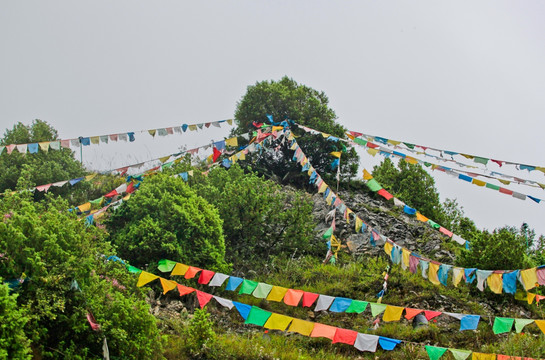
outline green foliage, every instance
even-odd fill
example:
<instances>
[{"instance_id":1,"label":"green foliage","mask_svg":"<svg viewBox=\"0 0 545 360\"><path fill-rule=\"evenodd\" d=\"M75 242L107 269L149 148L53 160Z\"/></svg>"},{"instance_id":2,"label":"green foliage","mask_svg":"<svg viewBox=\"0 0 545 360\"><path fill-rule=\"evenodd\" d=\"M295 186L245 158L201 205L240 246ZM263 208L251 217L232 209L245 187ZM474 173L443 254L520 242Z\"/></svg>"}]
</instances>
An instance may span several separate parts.
<instances>
[{"instance_id":1,"label":"green foliage","mask_svg":"<svg viewBox=\"0 0 545 360\"><path fill-rule=\"evenodd\" d=\"M213 329L213 323L210 319L210 314L204 309L196 309L190 322L184 334L187 339L188 349L191 354L196 355L203 351L203 346L209 347L214 345L216 339L216 335Z\"/></svg>"},{"instance_id":2,"label":"green foliage","mask_svg":"<svg viewBox=\"0 0 545 360\"><path fill-rule=\"evenodd\" d=\"M499 229L495 229L492 233L485 231L481 233L476 233L470 240L470 250L463 251L458 259L458 265L469 268L476 267L480 269L487 270L504 269L508 270L515 269L523 269L531 266L526 255L526 237L514 227L504 227Z\"/></svg>"},{"instance_id":3,"label":"green foliage","mask_svg":"<svg viewBox=\"0 0 545 360\"><path fill-rule=\"evenodd\" d=\"M318 243L314 243L314 220L312 215L313 203L308 195L299 191L291 190L284 190L278 185L271 181L266 180L252 172L245 173L243 169L236 164L228 170L221 168L212 169L208 176L194 186L195 191L216 207L222 219L226 245L226 253L229 261L235 263L249 262L266 263L271 255L280 255L289 256L295 253L299 255L309 253L322 254L326 251L322 240Z\"/></svg>"},{"instance_id":4,"label":"green foliage","mask_svg":"<svg viewBox=\"0 0 545 360\"><path fill-rule=\"evenodd\" d=\"M444 221L444 213L439 199L439 195L435 186L435 182L432 176L427 173L420 164L410 164L405 161L399 161L397 169L389 158L385 158L383 162L379 165L374 167L373 172L373 177L387 190L410 206L418 210L425 216L440 224Z\"/></svg>"},{"instance_id":5,"label":"green foliage","mask_svg":"<svg viewBox=\"0 0 545 360\"><path fill-rule=\"evenodd\" d=\"M21 171L24 165L27 165L30 170L30 181L33 185L41 185L79 177L85 175L85 171L80 163L74 159L72 150L62 148L59 150L50 150L46 153L40 149L37 154L20 154L15 150L8 156L6 149L0 156L0 168L3 170L0 173L0 193L8 189L14 190L21 175ZM44 121L36 120L29 127L19 122L10 130L6 130L4 136L0 141L0 145L4 145L20 143L31 143L58 140L58 135L56 130ZM53 187L49 190L56 194L67 194L66 189ZM37 199L43 199L43 193L36 192Z\"/></svg>"},{"instance_id":6,"label":"green foliage","mask_svg":"<svg viewBox=\"0 0 545 360\"><path fill-rule=\"evenodd\" d=\"M281 122L288 119L298 123L332 135L339 138L345 138L345 128L335 122L336 114L329 106L329 100L325 94L297 82L285 76L279 81L262 81L248 87L245 95L237 104L235 116L238 127L233 131L238 135L255 129L251 122L270 124L266 115L272 115L275 122ZM258 172L272 176L277 176L286 182L300 185L308 183L308 177L301 174L297 164L291 161L292 152L283 145L278 152L264 152L256 156L255 168ZM337 173L329 167L334 158L328 152L343 150L342 145L325 139L320 135L312 135L302 131L298 131L295 126L295 130L299 136L298 142L316 169L326 180L332 178L327 175ZM354 149L349 149L343 155L341 161L341 172L344 177L354 176L357 170L358 157ZM279 145L275 142L272 147Z\"/></svg>"},{"instance_id":7,"label":"green foliage","mask_svg":"<svg viewBox=\"0 0 545 360\"><path fill-rule=\"evenodd\" d=\"M30 342L26 336L23 329L29 320L28 316L24 308L18 307L16 299L18 294L10 294L8 285L2 283L3 279L0 277L0 359L30 359Z\"/></svg>"},{"instance_id":8,"label":"green foliage","mask_svg":"<svg viewBox=\"0 0 545 360\"><path fill-rule=\"evenodd\" d=\"M44 202L35 202L26 194L9 195L0 202L0 214L5 214L0 222L0 252L3 256L0 266L0 276L6 279L26 279L18 289L17 304L28 313L29 320L23 328L26 335L31 341L34 354L40 357L51 358L59 357L74 358L98 357L102 352L102 342L104 335L110 344L116 344L111 349L112 356L135 359L160 357L161 345L158 341L158 331L153 318L149 313L140 291L135 288L136 279L117 263L105 262L102 256L112 254L110 247L104 240L103 232L95 227L86 228L83 222L67 211L68 205L65 201L48 196ZM85 317L90 310L102 328L100 332L93 332ZM81 292L70 288L75 279L79 285Z\"/></svg>"},{"instance_id":9,"label":"green foliage","mask_svg":"<svg viewBox=\"0 0 545 360\"><path fill-rule=\"evenodd\" d=\"M474 234L479 232L474 222L470 218L466 217L462 205L461 207L455 199L447 199L443 203L444 221L442 225L456 234L461 236L466 239L471 238Z\"/></svg>"},{"instance_id":10,"label":"green foliage","mask_svg":"<svg viewBox=\"0 0 545 360\"><path fill-rule=\"evenodd\" d=\"M118 247L119 255L136 266L155 265L159 259L169 259L218 271L227 271L228 267L224 260L225 252L225 246L222 227L222 222L217 210L204 199L196 194L182 179L159 174L143 182L139 191L134 194L129 202L124 202L108 220L107 226L111 234L112 243Z\"/></svg>"}]
</instances>

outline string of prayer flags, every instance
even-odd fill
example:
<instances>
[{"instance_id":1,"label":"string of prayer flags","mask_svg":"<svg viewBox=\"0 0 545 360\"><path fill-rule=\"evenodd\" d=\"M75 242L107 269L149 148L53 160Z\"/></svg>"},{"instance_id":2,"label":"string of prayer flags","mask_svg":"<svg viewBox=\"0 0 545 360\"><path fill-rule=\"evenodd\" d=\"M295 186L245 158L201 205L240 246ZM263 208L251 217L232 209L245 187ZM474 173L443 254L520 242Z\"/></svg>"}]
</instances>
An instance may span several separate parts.
<instances>
[{"instance_id":1,"label":"string of prayer flags","mask_svg":"<svg viewBox=\"0 0 545 360\"><path fill-rule=\"evenodd\" d=\"M400 321L404 312L406 320L412 320L416 315L421 314L429 321L442 315L452 317L460 321L460 331L471 330L476 330L480 321L481 316L411 308L378 303L369 302L340 297L335 297L297 290L227 275L215 272L207 286L218 286L228 281L225 290L234 291L240 286L239 294L248 294L260 299L267 299L268 301L283 302L287 305L294 306L310 307L315 304L314 312L323 311L353 313L361 314L370 306L371 316L375 318L382 314L382 320L386 322ZM167 260L161 260L158 264L158 270L165 272L171 271L171 275L178 275L182 276L191 268L197 269L206 274L206 278L210 277L211 271L197 268ZM500 319L494 322L494 332L498 331L505 321L512 321L507 331L511 331L514 322L517 333L521 331L524 327L538 320L530 319L512 319L496 318ZM143 278L149 275L144 274ZM540 323L545 327L545 323ZM154 280L152 276L150 281Z\"/></svg>"},{"instance_id":2,"label":"string of prayer flags","mask_svg":"<svg viewBox=\"0 0 545 360\"><path fill-rule=\"evenodd\" d=\"M0 156L6 147L8 154L12 154L13 149L17 149L19 153L24 154L28 153L35 154L40 150L47 153L49 149L58 150L65 148L94 145L98 145L102 143L107 145L109 141L116 142L119 140L133 142L135 141L135 132L132 131L123 133L95 136L91 136L68 139L60 139L56 140L32 143L16 144L11 144L4 146L0 146ZM221 128L220 124L226 122L232 126L232 119L204 123L194 124L190 125L184 124L180 126L176 126L165 128L142 130L138 133L149 133L153 138L155 135L164 136L171 135L175 133L180 134L188 129L193 131L198 129L202 129L204 124L207 129L211 125ZM237 142L236 138L231 138L230 144L236 144L230 146L237 146Z\"/></svg>"},{"instance_id":3,"label":"string of prayer flags","mask_svg":"<svg viewBox=\"0 0 545 360\"><path fill-rule=\"evenodd\" d=\"M435 156L426 152L428 150L432 150L438 152L442 158L444 154L452 156L460 155L468 159L472 159L475 163L487 165L490 160L495 163L500 167L505 164L514 165L516 169L531 171L538 170L545 173L545 166L540 166L528 165L520 163L505 161L503 160L491 159L484 157L457 152L426 146L410 144L411 143L402 142L408 150L414 150L415 147L419 147L423 150L423 154L429 156ZM379 142L386 145L394 145L396 147L402 143L401 141L397 141L370 135L362 133L358 133L370 140ZM348 132L352 134L355 132Z\"/></svg>"},{"instance_id":4,"label":"string of prayer flags","mask_svg":"<svg viewBox=\"0 0 545 360\"><path fill-rule=\"evenodd\" d=\"M422 222L427 223L431 227L438 230L445 235L450 238L451 238L461 245L466 245L467 241L456 235L456 238L453 238L454 234L450 231L424 216L419 212L415 209L410 207L386 191L373 177L365 168L363 171L363 177L369 189L374 192L388 200L394 199L394 205L403 208L403 212L411 216L416 216L416 219Z\"/></svg>"},{"instance_id":5,"label":"string of prayer flags","mask_svg":"<svg viewBox=\"0 0 545 360\"><path fill-rule=\"evenodd\" d=\"M352 330L299 319L268 311L258 307L226 299L204 292L155 276L155 279L159 278L161 283L174 284L179 288L180 297L195 292L200 307L204 308L213 298L220 305L230 310L234 307L244 320L244 323L263 327L272 330L295 332L304 336L329 338L333 343L342 343L350 345L361 351L376 352L378 345L385 351L393 351L403 340L362 333ZM496 354L487 354L448 348L455 359L466 359L472 354L474 359L496 359ZM445 354L447 348L423 345L430 359L438 359ZM138 282L143 278L149 279L147 275L140 274ZM89 323L96 323L92 317L88 315ZM163 266L171 267L170 263L162 261ZM545 327L545 320L541 325Z\"/></svg>"},{"instance_id":6,"label":"string of prayer flags","mask_svg":"<svg viewBox=\"0 0 545 360\"><path fill-rule=\"evenodd\" d=\"M367 147L367 152L373 156L379 154L386 157L395 156L400 158L412 164L420 164L456 177L460 173L466 174L467 178L461 178L472 183L472 177L479 176L497 180L505 184L512 182L524 185L538 188L545 189L545 184L530 180L527 180L493 171L482 170L489 174L477 174L473 171L466 171L458 169L454 169L446 167L411 157L397 151L393 151L389 149L370 142L371 140L375 141L375 138L370 137L368 141L353 135L362 136L363 134L350 131L346 133L350 140L341 140L349 143ZM531 196L512 192L505 189L501 190L498 186L478 180L475 185L482 186L508 194L523 200L529 198L538 203L542 200ZM454 160L422 152L418 150L414 150L414 144L404 143L408 147L404 149L420 155L424 154L428 157L433 157L442 162L453 162L458 166L464 168L477 168ZM389 140L384 144L398 148L400 142ZM313 134L319 134L322 132L302 126L304 130ZM540 168L535 168L545 173L545 168ZM505 179L498 178L498 176L503 178Z\"/></svg>"}]
</instances>

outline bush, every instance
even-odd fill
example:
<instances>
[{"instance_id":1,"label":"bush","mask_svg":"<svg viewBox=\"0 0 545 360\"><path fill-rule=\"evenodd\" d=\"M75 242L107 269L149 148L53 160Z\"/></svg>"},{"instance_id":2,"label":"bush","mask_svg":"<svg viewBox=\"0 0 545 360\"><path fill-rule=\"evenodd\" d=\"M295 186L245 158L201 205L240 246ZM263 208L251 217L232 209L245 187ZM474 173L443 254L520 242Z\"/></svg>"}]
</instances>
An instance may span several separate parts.
<instances>
[{"instance_id":1,"label":"bush","mask_svg":"<svg viewBox=\"0 0 545 360\"><path fill-rule=\"evenodd\" d=\"M111 234L112 243L118 247L120 256L136 266L156 265L157 261L165 258L217 271L227 271L228 267L224 260L225 252L225 245L223 236L222 223L217 210L204 199L196 194L182 179L160 174L144 181L141 186L139 191L134 194L130 201L123 203L107 222L107 226Z\"/></svg>"},{"instance_id":2,"label":"bush","mask_svg":"<svg viewBox=\"0 0 545 360\"><path fill-rule=\"evenodd\" d=\"M23 329L29 320L25 310L19 307L16 300L17 294L10 295L8 285L2 283L4 279L0 278L0 359L31 359L30 348L30 342L26 336Z\"/></svg>"},{"instance_id":3,"label":"bush","mask_svg":"<svg viewBox=\"0 0 545 360\"><path fill-rule=\"evenodd\" d=\"M298 255L308 253L322 254L326 251L323 242L314 243L314 220L312 214L313 205L310 197L306 194L299 191L285 190L273 182L264 179L252 172L246 173L238 165L234 165L228 170L217 168L211 170L208 176L194 186L195 191L206 199L217 208L222 219L226 245L226 253L229 261L238 264L245 261L264 263L273 255L280 255L289 256L296 252Z\"/></svg>"},{"instance_id":4,"label":"bush","mask_svg":"<svg viewBox=\"0 0 545 360\"><path fill-rule=\"evenodd\" d=\"M25 279L18 289L17 303L28 312L28 322L20 327L31 341L34 356L47 358L62 357L79 359L102 354L102 343L104 336L112 346L110 355L123 358L160 358L161 344L158 340L158 330L140 291L135 286L136 280L121 264L104 261L104 257L112 254L110 245L104 241L104 232L94 227L86 228L83 221L67 211L68 205L65 201L47 196L45 202L34 202L28 194L15 194L0 201L0 214L4 215L0 223L0 252L3 256L0 266L0 276L6 279ZM100 332L93 331L85 318L90 311L101 328Z\"/></svg>"}]
</instances>

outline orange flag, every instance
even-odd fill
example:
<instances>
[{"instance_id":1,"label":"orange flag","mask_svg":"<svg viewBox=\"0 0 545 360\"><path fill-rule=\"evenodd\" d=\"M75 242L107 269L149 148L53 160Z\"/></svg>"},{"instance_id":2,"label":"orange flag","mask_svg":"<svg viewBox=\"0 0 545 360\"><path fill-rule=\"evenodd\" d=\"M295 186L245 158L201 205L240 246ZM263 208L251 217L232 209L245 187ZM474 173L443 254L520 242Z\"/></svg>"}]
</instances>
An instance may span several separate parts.
<instances>
[{"instance_id":1,"label":"orange flag","mask_svg":"<svg viewBox=\"0 0 545 360\"><path fill-rule=\"evenodd\" d=\"M165 294L169 291L174 290L172 289L176 288L177 284L175 281L165 279L161 277L160 280L161 284L163 288L163 294Z\"/></svg>"}]
</instances>

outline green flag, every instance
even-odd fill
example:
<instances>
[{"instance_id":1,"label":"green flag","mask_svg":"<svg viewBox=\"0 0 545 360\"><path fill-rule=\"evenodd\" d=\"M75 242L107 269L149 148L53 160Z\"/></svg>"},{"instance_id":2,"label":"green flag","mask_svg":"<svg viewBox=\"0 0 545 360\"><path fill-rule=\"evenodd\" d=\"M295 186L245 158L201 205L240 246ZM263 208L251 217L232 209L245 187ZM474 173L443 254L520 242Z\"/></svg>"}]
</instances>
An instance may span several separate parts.
<instances>
[{"instance_id":1,"label":"green flag","mask_svg":"<svg viewBox=\"0 0 545 360\"><path fill-rule=\"evenodd\" d=\"M129 265L128 264L127 269L130 273L137 274L141 272L142 270L139 269L131 265Z\"/></svg>"},{"instance_id":2,"label":"green flag","mask_svg":"<svg viewBox=\"0 0 545 360\"><path fill-rule=\"evenodd\" d=\"M258 282L253 281L245 279L244 278L242 285L240 289L239 294L250 294L254 291L258 284Z\"/></svg>"},{"instance_id":3,"label":"green flag","mask_svg":"<svg viewBox=\"0 0 545 360\"><path fill-rule=\"evenodd\" d=\"M325 239L329 239L332 236L333 232L333 227L331 227L323 234L323 238Z\"/></svg>"},{"instance_id":4,"label":"green flag","mask_svg":"<svg viewBox=\"0 0 545 360\"><path fill-rule=\"evenodd\" d=\"M257 298L266 298L272 289L273 286L265 283L261 283L261 281L254 290L252 295Z\"/></svg>"},{"instance_id":5,"label":"green flag","mask_svg":"<svg viewBox=\"0 0 545 360\"><path fill-rule=\"evenodd\" d=\"M533 323L535 321L532 319L515 319L515 328L517 333L520 333L526 325Z\"/></svg>"},{"instance_id":6,"label":"green flag","mask_svg":"<svg viewBox=\"0 0 545 360\"><path fill-rule=\"evenodd\" d=\"M489 159L475 156L474 158L474 162L476 163L480 163L485 165L487 164Z\"/></svg>"},{"instance_id":7,"label":"green flag","mask_svg":"<svg viewBox=\"0 0 545 360\"><path fill-rule=\"evenodd\" d=\"M449 350L452 354L455 359L456 360L464 360L468 358L472 353L472 351L464 350L460 350L449 348Z\"/></svg>"},{"instance_id":8,"label":"green flag","mask_svg":"<svg viewBox=\"0 0 545 360\"><path fill-rule=\"evenodd\" d=\"M345 312L348 313L362 313L366 308L368 304L368 302L357 300L353 300L348 307Z\"/></svg>"},{"instance_id":9,"label":"green flag","mask_svg":"<svg viewBox=\"0 0 545 360\"><path fill-rule=\"evenodd\" d=\"M355 138L353 141L357 144L364 146L368 145L367 144L367 141L363 139L359 138Z\"/></svg>"},{"instance_id":10,"label":"green flag","mask_svg":"<svg viewBox=\"0 0 545 360\"><path fill-rule=\"evenodd\" d=\"M375 303L370 303L371 307L372 316L375 317L381 313L385 310L387 305L383 304Z\"/></svg>"},{"instance_id":11,"label":"green flag","mask_svg":"<svg viewBox=\"0 0 545 360\"><path fill-rule=\"evenodd\" d=\"M165 259L161 259L158 263L158 270L162 272L168 272L172 271L172 270L176 264L176 262L169 260Z\"/></svg>"},{"instance_id":12,"label":"green flag","mask_svg":"<svg viewBox=\"0 0 545 360\"><path fill-rule=\"evenodd\" d=\"M408 148L413 149L415 148L415 145L413 144L404 142L404 143Z\"/></svg>"},{"instance_id":13,"label":"green flag","mask_svg":"<svg viewBox=\"0 0 545 360\"><path fill-rule=\"evenodd\" d=\"M246 320L245 319L245 324L252 324L260 326L264 326L264 325L268 319L272 314L272 313L264 310L258 307L252 306L252 307L248 316Z\"/></svg>"},{"instance_id":14,"label":"green flag","mask_svg":"<svg viewBox=\"0 0 545 360\"><path fill-rule=\"evenodd\" d=\"M488 183L486 183L486 187L491 189L499 191L500 187L500 186L495 185Z\"/></svg>"},{"instance_id":15,"label":"green flag","mask_svg":"<svg viewBox=\"0 0 545 360\"><path fill-rule=\"evenodd\" d=\"M426 351L430 359L431 360L436 360L440 358L447 350L447 348L438 347L430 346L425 346Z\"/></svg>"},{"instance_id":16,"label":"green flag","mask_svg":"<svg viewBox=\"0 0 545 360\"><path fill-rule=\"evenodd\" d=\"M100 197L100 198L93 200L89 201L91 204L96 205L100 205L102 203L103 199L103 197Z\"/></svg>"},{"instance_id":17,"label":"green flag","mask_svg":"<svg viewBox=\"0 0 545 360\"><path fill-rule=\"evenodd\" d=\"M382 186L374 179L368 180L366 184L371 191L376 192L382 189Z\"/></svg>"},{"instance_id":18,"label":"green flag","mask_svg":"<svg viewBox=\"0 0 545 360\"><path fill-rule=\"evenodd\" d=\"M495 334L499 334L503 333L510 332L514 322L514 318L508 318L496 317L493 326L493 331Z\"/></svg>"},{"instance_id":19,"label":"green flag","mask_svg":"<svg viewBox=\"0 0 545 360\"><path fill-rule=\"evenodd\" d=\"M439 229L440 227L440 225L433 221L429 219L427 222L430 226L436 229Z\"/></svg>"}]
</instances>

